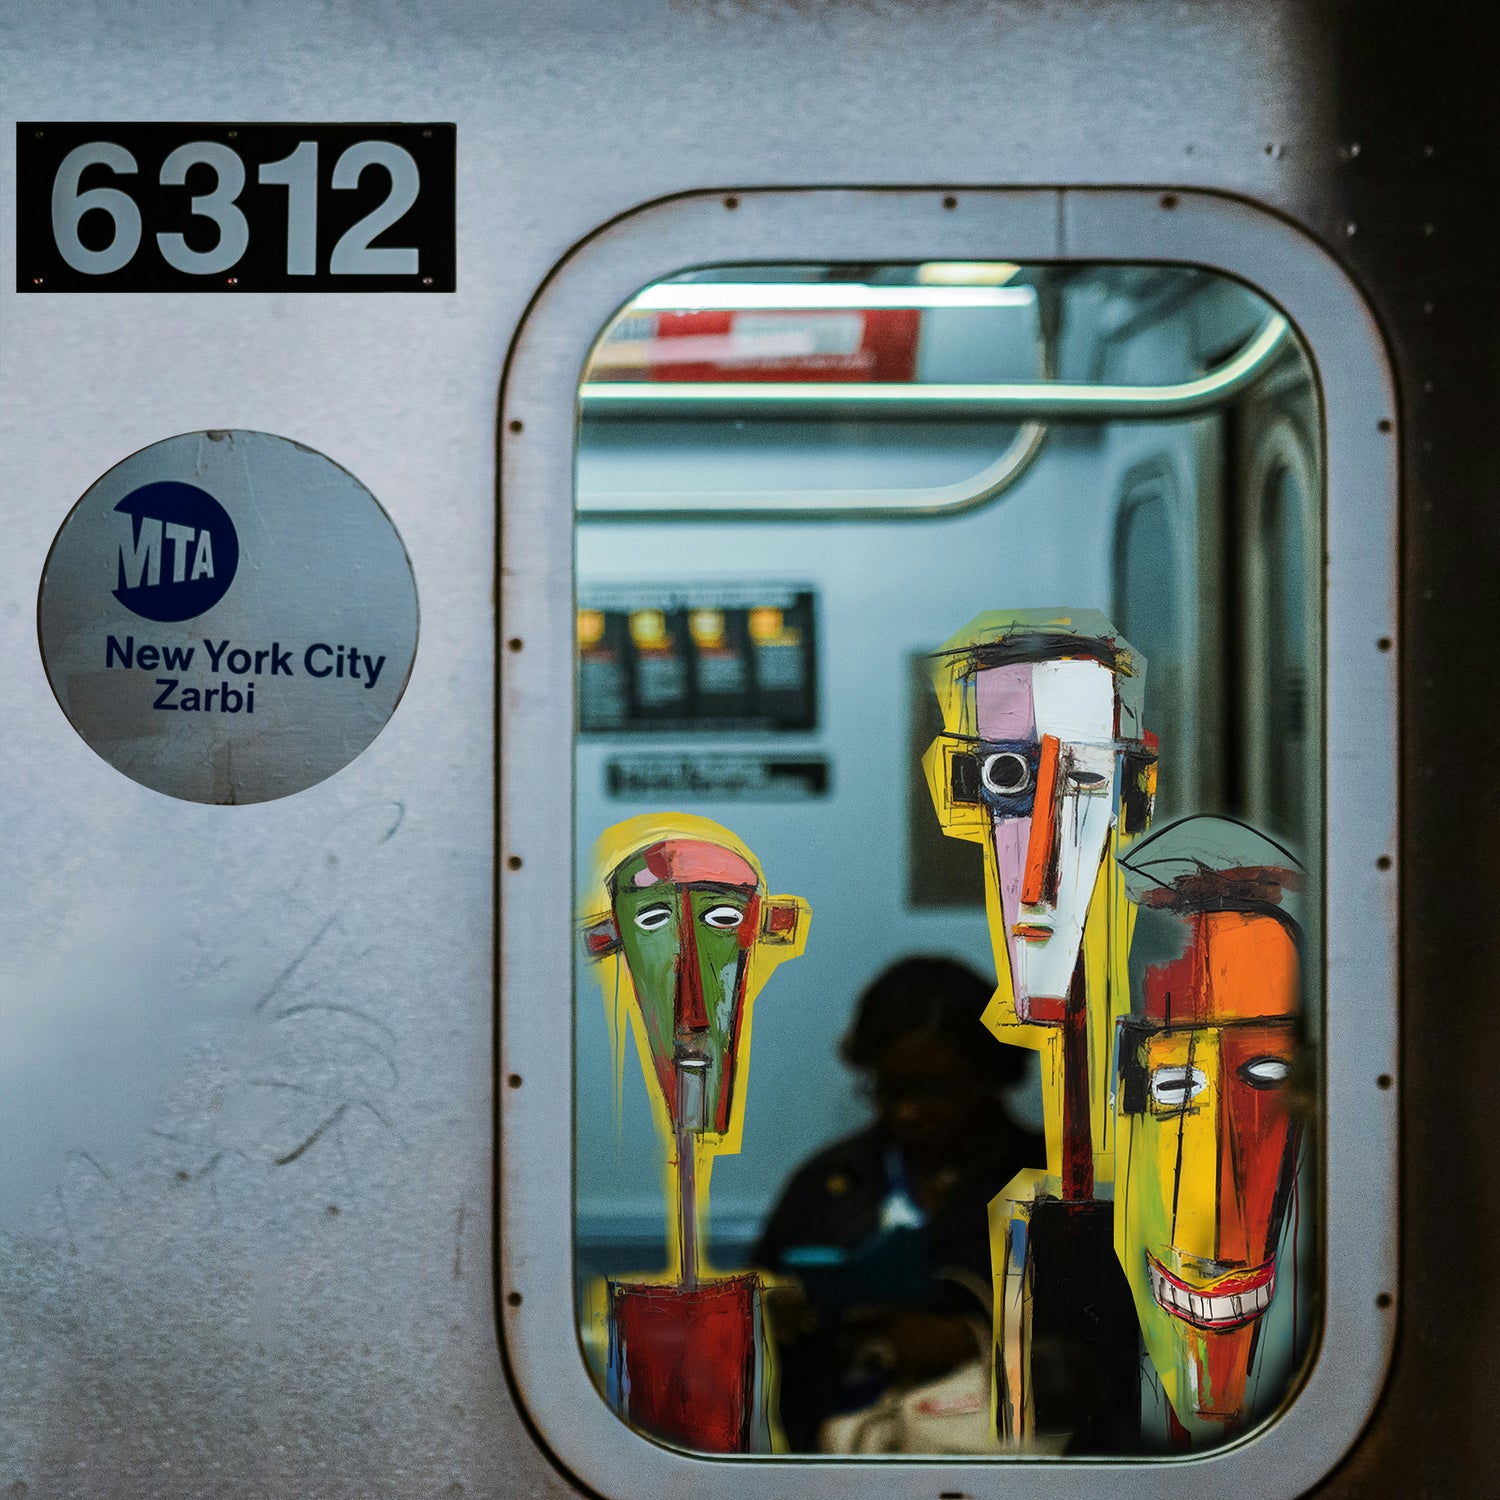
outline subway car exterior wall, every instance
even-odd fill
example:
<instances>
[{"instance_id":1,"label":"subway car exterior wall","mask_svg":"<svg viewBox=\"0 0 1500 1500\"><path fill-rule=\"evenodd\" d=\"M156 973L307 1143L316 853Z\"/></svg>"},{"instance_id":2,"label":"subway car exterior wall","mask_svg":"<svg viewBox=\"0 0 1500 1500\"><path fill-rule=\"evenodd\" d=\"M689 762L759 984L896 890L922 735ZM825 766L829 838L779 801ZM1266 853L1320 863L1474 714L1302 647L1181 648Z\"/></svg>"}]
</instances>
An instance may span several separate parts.
<instances>
[{"instance_id":1,"label":"subway car exterior wall","mask_svg":"<svg viewBox=\"0 0 1500 1500\"><path fill-rule=\"evenodd\" d=\"M511 389L496 424L508 350L538 287L598 228L674 195L776 188L922 188L956 197L978 187L1137 187L1227 195L1285 217L1341 261L1381 322L1396 379L1403 486L1400 621L1402 780L1402 1047L1392 1081L1401 1123L1401 1277L1391 1309L1399 1340L1382 1404L1322 1494L1487 1493L1500 1365L1500 1307L1492 1287L1500 1182L1488 1121L1500 1049L1494 973L1497 807L1475 767L1494 719L1486 609L1495 579L1496 353L1481 331L1499 314L1485 213L1494 196L1496 105L1466 21L1412 5L980 3L449 3L420 8L262 0L189 12L165 0L49 7L21 0L0 16L4 148L0 173L0 489L6 639L0 663L7 842L0 1039L0 1270L8 1328L0 1374L0 1481L12 1495L574 1495L579 1490L539 1441L506 1369L496 1251L513 1207L496 1191L494 1130L506 1018L494 1005L495 883L512 879L496 802L496 628L497 448L526 441L527 392ZM367 483L400 527L422 592L422 644L406 699L387 730L345 772L289 800L229 810L171 801L125 780L86 750L56 709L37 653L32 604L47 549L66 511L110 465L162 437L207 428L278 432L331 456ZM85 120L440 121L457 125L457 291L428 296L50 295L16 292L16 122ZM267 1019L270 996L340 1008L303 1036Z\"/></svg>"}]
</instances>

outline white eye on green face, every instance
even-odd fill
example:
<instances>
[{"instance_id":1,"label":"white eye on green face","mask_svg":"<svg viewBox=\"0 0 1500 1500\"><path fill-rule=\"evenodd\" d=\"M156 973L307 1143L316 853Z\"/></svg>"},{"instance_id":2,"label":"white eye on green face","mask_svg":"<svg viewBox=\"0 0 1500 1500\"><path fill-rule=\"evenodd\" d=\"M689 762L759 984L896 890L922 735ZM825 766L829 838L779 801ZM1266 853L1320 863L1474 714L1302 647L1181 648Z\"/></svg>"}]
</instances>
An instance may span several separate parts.
<instances>
[{"instance_id":1,"label":"white eye on green face","mask_svg":"<svg viewBox=\"0 0 1500 1500\"><path fill-rule=\"evenodd\" d=\"M727 904L720 904L709 909L702 914L701 920L708 927L721 930L732 930L741 924L744 914L741 909Z\"/></svg>"},{"instance_id":2,"label":"white eye on green face","mask_svg":"<svg viewBox=\"0 0 1500 1500\"><path fill-rule=\"evenodd\" d=\"M638 929L647 932L653 932L666 926L671 918L671 907L664 903L654 903L640 909L635 915L633 920Z\"/></svg>"},{"instance_id":3,"label":"white eye on green face","mask_svg":"<svg viewBox=\"0 0 1500 1500\"><path fill-rule=\"evenodd\" d=\"M1171 1109L1184 1107L1207 1088L1208 1080L1202 1069L1186 1065L1163 1065L1152 1069L1150 1076L1150 1087L1153 1103L1159 1107Z\"/></svg>"}]
</instances>

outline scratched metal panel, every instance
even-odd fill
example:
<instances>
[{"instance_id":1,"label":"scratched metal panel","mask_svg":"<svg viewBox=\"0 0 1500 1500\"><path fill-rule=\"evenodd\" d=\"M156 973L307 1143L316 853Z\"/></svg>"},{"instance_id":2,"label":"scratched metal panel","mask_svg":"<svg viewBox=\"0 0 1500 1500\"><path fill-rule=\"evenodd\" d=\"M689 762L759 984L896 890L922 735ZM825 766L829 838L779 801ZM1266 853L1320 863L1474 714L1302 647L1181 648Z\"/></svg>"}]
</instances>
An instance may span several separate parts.
<instances>
[{"instance_id":1,"label":"scratched metal panel","mask_svg":"<svg viewBox=\"0 0 1500 1500\"><path fill-rule=\"evenodd\" d=\"M563 1494L569 1490L524 1432L497 1360L491 1297L492 559L495 401L504 351L532 290L572 243L624 209L677 190L769 184L1163 183L1237 191L1300 218L1355 266L1392 333L1408 424L1408 823L1417 932L1408 942L1404 1338L1384 1416L1328 1492L1484 1493L1499 1334L1491 1282L1497 1172L1480 1127L1500 1059L1493 977L1495 799L1432 775L1455 704L1479 747L1497 712L1472 700L1490 670L1469 609L1494 586L1494 346L1465 332L1494 324L1496 292L1480 205L1493 200L1494 107L1472 63L1478 41L1412 7L1221 3L926 4L903 0L401 5L360 0L247 0L232 7L13 1L0 16L0 334L0 561L5 859L0 1027L0 1485L9 1496ZM327 783L283 803L227 810L176 804L126 782L76 740L47 693L33 634L34 585L56 524L94 477L142 444L193 427L280 431L346 463L388 507L410 551L423 601L423 648L402 710L364 757ZM452 119L459 132L459 292L445 298L49 298L14 294L13 125L17 118L206 119Z\"/></svg>"}]
</instances>

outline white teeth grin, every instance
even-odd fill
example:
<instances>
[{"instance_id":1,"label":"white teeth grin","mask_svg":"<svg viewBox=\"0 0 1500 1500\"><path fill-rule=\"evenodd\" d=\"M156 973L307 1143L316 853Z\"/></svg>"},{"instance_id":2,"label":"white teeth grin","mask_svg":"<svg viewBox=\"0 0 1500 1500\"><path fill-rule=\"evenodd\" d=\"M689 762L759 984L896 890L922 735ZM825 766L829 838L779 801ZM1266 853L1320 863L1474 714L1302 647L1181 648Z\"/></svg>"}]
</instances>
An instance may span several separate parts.
<instances>
[{"instance_id":1,"label":"white teeth grin","mask_svg":"<svg viewBox=\"0 0 1500 1500\"><path fill-rule=\"evenodd\" d=\"M1158 1304L1173 1315L1206 1327L1225 1328L1248 1322L1261 1315L1271 1303L1275 1287L1274 1268L1269 1268L1263 1281L1238 1293L1216 1295L1194 1292L1170 1279L1148 1260L1152 1292Z\"/></svg>"}]
</instances>

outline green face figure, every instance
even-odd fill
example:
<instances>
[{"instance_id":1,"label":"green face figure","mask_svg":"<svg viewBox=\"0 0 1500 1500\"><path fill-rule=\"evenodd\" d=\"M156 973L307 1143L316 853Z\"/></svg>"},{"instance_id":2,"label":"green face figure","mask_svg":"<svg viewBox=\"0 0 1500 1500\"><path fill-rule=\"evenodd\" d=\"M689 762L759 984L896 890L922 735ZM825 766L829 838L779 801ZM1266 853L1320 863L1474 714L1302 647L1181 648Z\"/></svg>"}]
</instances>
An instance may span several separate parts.
<instances>
[{"instance_id":1,"label":"green face figure","mask_svg":"<svg viewBox=\"0 0 1500 1500\"><path fill-rule=\"evenodd\" d=\"M692 1130L725 1131L729 1126L750 957L759 934L763 896L755 870L734 851L700 840L668 839L630 858L615 870L611 883L615 929L635 989L654 1064L675 1125ZM698 1119L681 1119L675 1061L693 1061L703 1081L703 1108Z\"/></svg>"}]
</instances>

